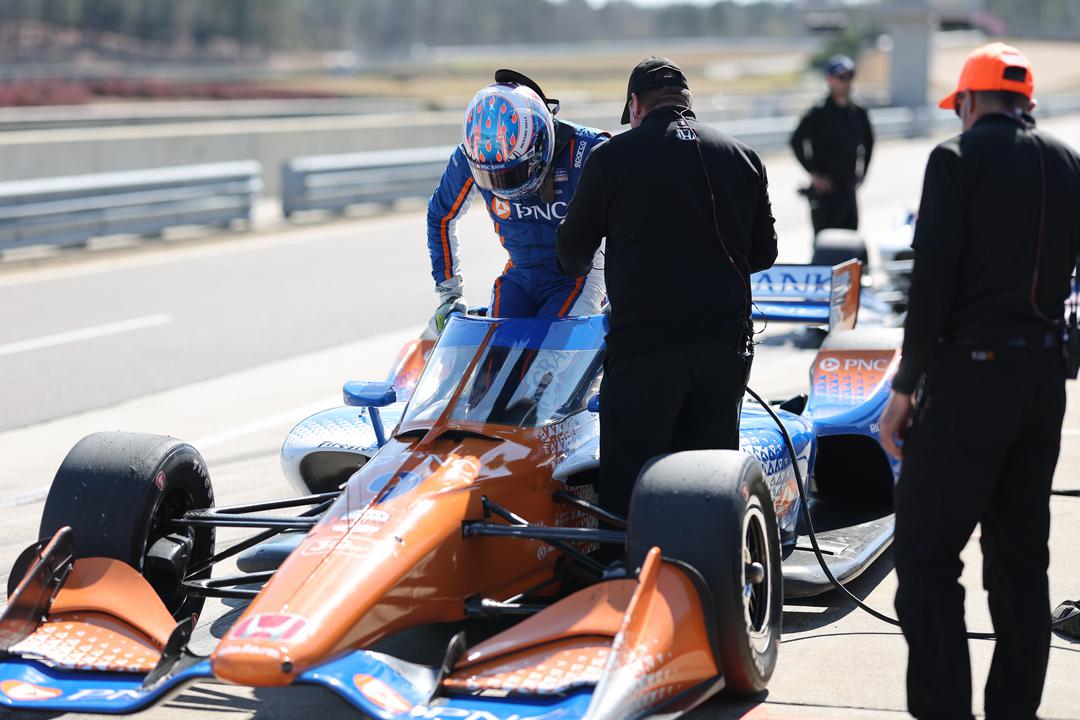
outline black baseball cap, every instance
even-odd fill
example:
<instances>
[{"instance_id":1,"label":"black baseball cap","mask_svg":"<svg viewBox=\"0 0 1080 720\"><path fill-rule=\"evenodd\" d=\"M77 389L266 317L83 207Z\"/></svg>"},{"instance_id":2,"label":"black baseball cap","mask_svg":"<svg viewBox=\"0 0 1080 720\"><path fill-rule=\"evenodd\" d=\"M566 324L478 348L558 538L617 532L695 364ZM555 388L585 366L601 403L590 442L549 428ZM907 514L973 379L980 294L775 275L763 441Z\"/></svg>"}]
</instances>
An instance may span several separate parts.
<instances>
[{"instance_id":1,"label":"black baseball cap","mask_svg":"<svg viewBox=\"0 0 1080 720\"><path fill-rule=\"evenodd\" d=\"M630 123L629 104L632 94L640 94L648 90L669 86L688 89L688 85L685 75L679 66L667 58L651 56L638 63L633 70L629 77L626 100L621 119L622 124Z\"/></svg>"}]
</instances>

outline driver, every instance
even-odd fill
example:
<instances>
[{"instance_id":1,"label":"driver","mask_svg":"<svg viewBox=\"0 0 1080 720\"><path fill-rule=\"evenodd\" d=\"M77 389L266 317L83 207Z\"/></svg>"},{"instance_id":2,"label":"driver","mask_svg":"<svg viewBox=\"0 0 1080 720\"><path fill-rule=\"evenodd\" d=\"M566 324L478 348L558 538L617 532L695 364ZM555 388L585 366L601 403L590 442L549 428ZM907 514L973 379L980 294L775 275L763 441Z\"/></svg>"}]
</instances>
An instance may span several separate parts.
<instances>
[{"instance_id":1,"label":"driver","mask_svg":"<svg viewBox=\"0 0 1080 720\"><path fill-rule=\"evenodd\" d=\"M464 142L457 147L429 203L427 236L433 276L440 304L430 322L431 331L441 333L451 313L464 311L457 222L478 193L494 224L495 232L510 257L502 273L494 282L489 315L496 317L559 317L599 313L604 296L602 266L594 260L592 272L575 278L566 278L558 270L555 251L556 229L578 184L585 161L592 149L610 137L609 133L554 118L559 108L558 100L547 99L538 85L526 76L508 69L495 72L495 83L479 90L467 108L463 130Z\"/></svg>"}]
</instances>

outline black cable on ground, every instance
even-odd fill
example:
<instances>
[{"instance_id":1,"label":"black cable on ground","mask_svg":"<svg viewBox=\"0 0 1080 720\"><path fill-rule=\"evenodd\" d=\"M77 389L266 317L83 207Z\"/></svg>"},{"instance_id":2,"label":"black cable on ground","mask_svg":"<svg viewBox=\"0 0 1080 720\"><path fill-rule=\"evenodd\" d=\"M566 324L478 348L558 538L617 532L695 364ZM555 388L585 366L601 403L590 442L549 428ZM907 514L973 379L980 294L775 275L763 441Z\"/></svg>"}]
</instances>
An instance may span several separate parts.
<instances>
[{"instance_id":1,"label":"black cable on ground","mask_svg":"<svg viewBox=\"0 0 1080 720\"><path fill-rule=\"evenodd\" d=\"M797 489L806 517L808 532L812 547L819 564L830 583L857 606L874 617L893 626L900 627L899 621L872 608L857 597L836 579L827 564L820 549L813 524L810 508L803 487L803 479L799 467L797 453L786 427L769 404L747 385L746 392L764 408L780 430L791 459L797 483ZM995 639L995 633L978 633L966 632L968 639Z\"/></svg>"}]
</instances>

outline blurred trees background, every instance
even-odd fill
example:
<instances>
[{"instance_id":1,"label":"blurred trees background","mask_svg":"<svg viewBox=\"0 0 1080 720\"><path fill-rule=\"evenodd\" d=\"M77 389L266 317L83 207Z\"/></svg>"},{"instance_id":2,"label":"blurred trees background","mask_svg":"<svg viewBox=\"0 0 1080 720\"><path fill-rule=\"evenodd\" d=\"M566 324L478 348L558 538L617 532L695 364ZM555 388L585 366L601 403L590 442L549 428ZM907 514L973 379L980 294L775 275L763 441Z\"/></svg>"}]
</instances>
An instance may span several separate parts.
<instances>
[{"instance_id":1,"label":"blurred trees background","mask_svg":"<svg viewBox=\"0 0 1080 720\"><path fill-rule=\"evenodd\" d=\"M612 0L597 9L580 0L299 0L0 0L0 55L40 55L58 47L136 54L154 52L197 58L208 52L217 56L284 50L351 50L371 55L405 53L419 44L429 46L708 36L793 36L805 33L798 2L771 0L750 3L719 0L711 5L681 4L644 8L625 0ZM1080 30L1080 0L985 0L985 9L1011 30L1026 32L1050 31L1075 37Z\"/></svg>"},{"instance_id":2,"label":"blurred trees background","mask_svg":"<svg viewBox=\"0 0 1080 720\"><path fill-rule=\"evenodd\" d=\"M59 34L85 48L120 49L124 39L171 49L174 53L194 53L213 46L267 50L344 49L371 53L401 53L419 44L430 46L705 36L795 35L803 32L797 10L792 2L769 0L747 4L721 0L710 6L682 4L647 9L619 0L594 9L582 0L303 0L1 0L0 24L24 51L55 44ZM10 56L13 43L2 42L0 52Z\"/></svg>"}]
</instances>

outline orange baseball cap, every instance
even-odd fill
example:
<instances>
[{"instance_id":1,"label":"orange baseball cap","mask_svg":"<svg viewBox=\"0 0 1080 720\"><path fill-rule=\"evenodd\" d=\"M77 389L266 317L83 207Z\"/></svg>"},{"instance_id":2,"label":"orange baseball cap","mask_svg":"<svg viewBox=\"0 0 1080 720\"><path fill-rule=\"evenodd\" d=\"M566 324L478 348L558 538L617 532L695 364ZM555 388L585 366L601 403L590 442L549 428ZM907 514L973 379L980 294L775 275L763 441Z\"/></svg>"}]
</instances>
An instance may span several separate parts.
<instances>
[{"instance_id":1,"label":"orange baseball cap","mask_svg":"<svg viewBox=\"0 0 1080 720\"><path fill-rule=\"evenodd\" d=\"M1006 91L1020 94L1030 99L1034 90L1033 74L1030 62L1019 50L1003 43L997 42L979 47L968 56L963 67L956 90L938 103L940 108L953 110L957 94L967 91Z\"/></svg>"}]
</instances>

